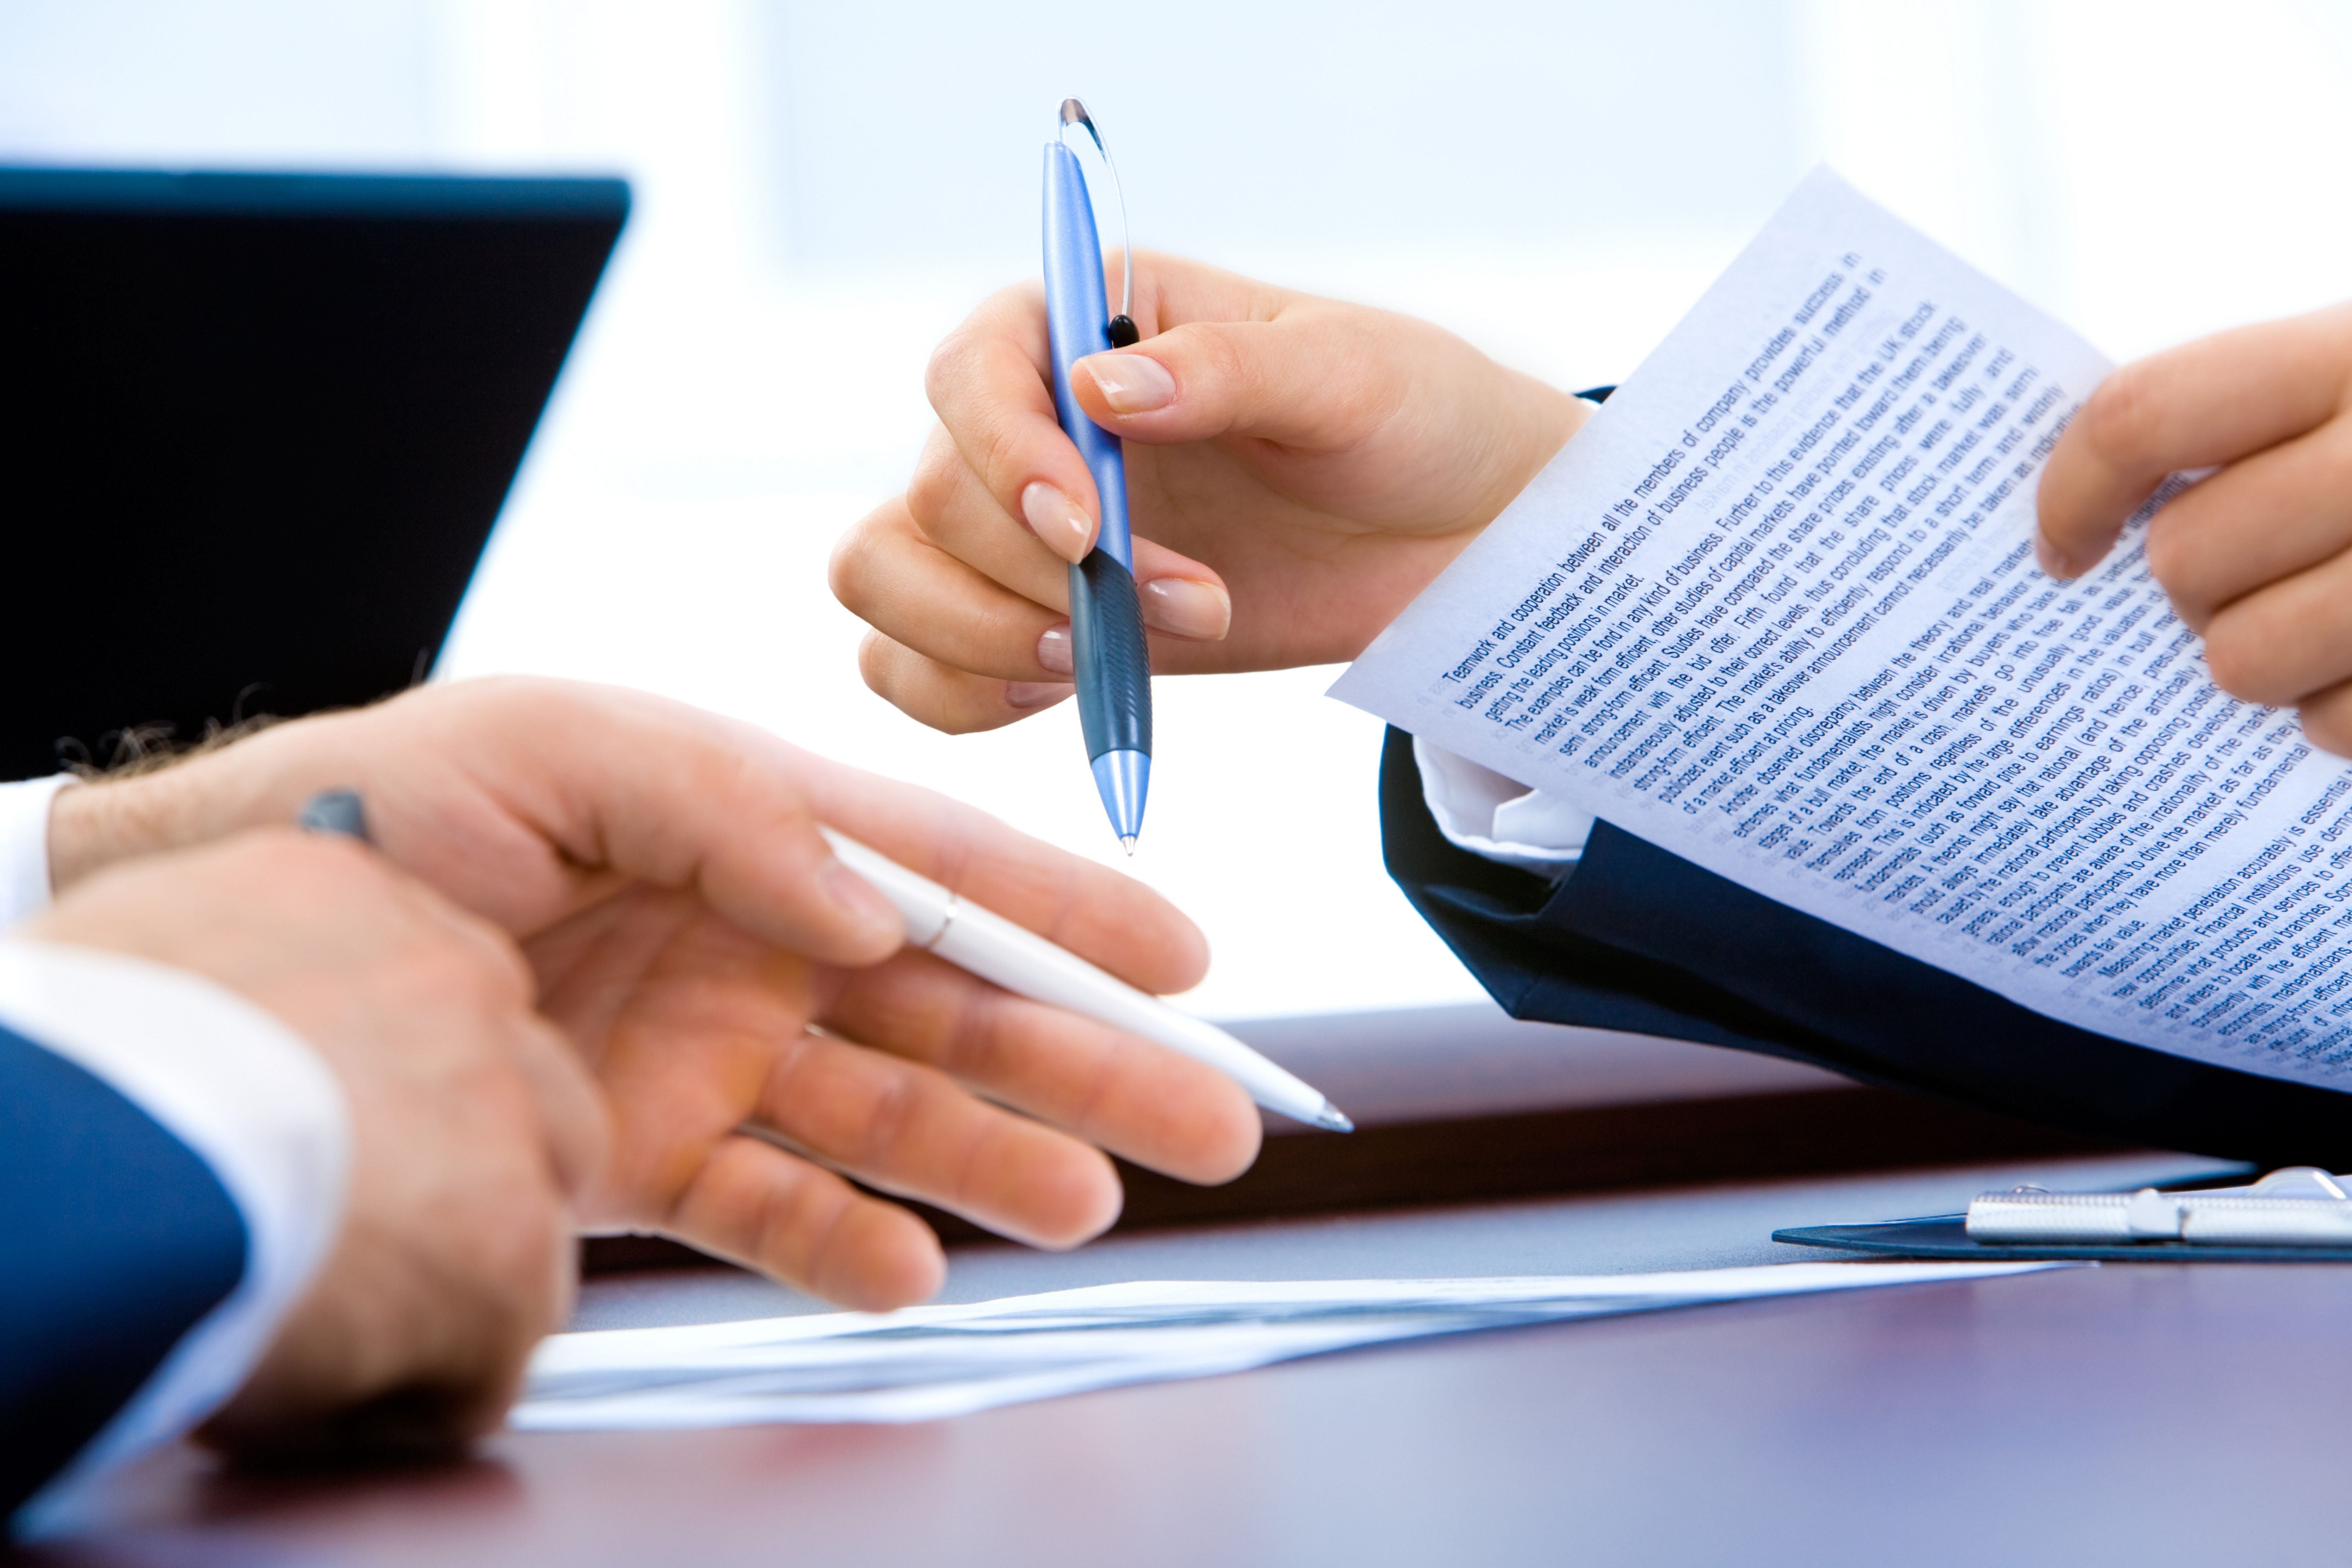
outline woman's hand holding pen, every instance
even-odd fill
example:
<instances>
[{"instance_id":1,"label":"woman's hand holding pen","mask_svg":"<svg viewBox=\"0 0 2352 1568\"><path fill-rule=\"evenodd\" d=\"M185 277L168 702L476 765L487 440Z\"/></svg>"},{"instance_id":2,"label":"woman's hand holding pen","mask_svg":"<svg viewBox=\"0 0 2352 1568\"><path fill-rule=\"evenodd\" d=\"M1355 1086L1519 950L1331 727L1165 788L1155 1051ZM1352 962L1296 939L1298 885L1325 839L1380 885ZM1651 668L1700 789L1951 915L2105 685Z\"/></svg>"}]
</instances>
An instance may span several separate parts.
<instances>
[{"instance_id":1,"label":"woman's hand holding pen","mask_svg":"<svg viewBox=\"0 0 2352 1568\"><path fill-rule=\"evenodd\" d=\"M510 935L531 967L537 1009L570 1040L609 1103L614 1139L604 1178L574 1211L589 1227L662 1231L845 1304L878 1310L924 1298L939 1286L944 1259L928 1226L852 1184L933 1204L1016 1238L1057 1247L1087 1240L1117 1217L1121 1194L1106 1150L1191 1181L1224 1181L1249 1165L1260 1124L1244 1091L1215 1069L1086 1018L1007 994L904 943L900 916L835 858L816 829L822 821L1154 994L1185 990L1205 971L1205 943L1179 911L1137 882L1042 845L932 793L837 765L749 727L641 694L552 681L499 679L425 689L371 710L298 721L154 773L64 790L50 816L52 880L61 892L112 861L287 822L320 789L358 789L382 858ZM790 1145L739 1131L751 1123Z\"/></svg>"},{"instance_id":2,"label":"woman's hand holding pen","mask_svg":"<svg viewBox=\"0 0 2352 1568\"><path fill-rule=\"evenodd\" d=\"M2126 520L2169 473L2219 466L2219 470L2168 503L2148 526L2147 563L2184 622L2201 636L2215 683L2241 700L2298 709L2305 738L2321 750L2352 756L2352 304L2309 315L2239 329L2161 353L2115 372L2086 402L2050 457L2039 490L2041 561L2053 576L2074 578L2095 568L2115 544Z\"/></svg>"},{"instance_id":3,"label":"woman's hand holding pen","mask_svg":"<svg viewBox=\"0 0 2352 1568\"><path fill-rule=\"evenodd\" d=\"M1172 257L1139 252L1134 314L1143 335L1138 345L1082 360L1072 384L1086 411L1125 441L1138 580L1157 673L1279 668L1351 658L1526 486L1590 413L1572 397L1497 365L1445 331L1413 319L1285 290ZM1031 283L991 298L933 356L928 388L940 420L905 498L884 506L844 538L832 566L835 594L873 626L860 657L867 684L910 715L948 731L986 730L1025 717L1069 692L1066 565L1090 549L1099 511L1089 473L1054 416L1042 292Z\"/></svg>"}]
</instances>

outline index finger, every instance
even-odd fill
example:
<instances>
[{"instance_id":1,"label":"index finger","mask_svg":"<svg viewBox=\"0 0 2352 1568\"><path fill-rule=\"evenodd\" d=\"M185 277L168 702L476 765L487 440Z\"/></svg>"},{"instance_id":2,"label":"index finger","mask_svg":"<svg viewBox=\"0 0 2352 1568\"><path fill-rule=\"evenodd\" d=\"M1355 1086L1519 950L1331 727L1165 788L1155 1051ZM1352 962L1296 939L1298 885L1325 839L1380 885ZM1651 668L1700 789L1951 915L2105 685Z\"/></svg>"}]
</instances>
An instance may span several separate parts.
<instances>
[{"instance_id":1,"label":"index finger","mask_svg":"<svg viewBox=\"0 0 2352 1568\"><path fill-rule=\"evenodd\" d=\"M1131 878L1028 837L980 811L928 790L821 760L809 758L811 796L819 818L921 875L1154 994L1174 994L1197 984L1208 969L1208 945L1197 927L1161 895Z\"/></svg>"},{"instance_id":2,"label":"index finger","mask_svg":"<svg viewBox=\"0 0 2352 1568\"><path fill-rule=\"evenodd\" d=\"M1092 544L1100 517L1099 495L1085 460L1060 426L1051 390L1051 350L1042 286L1033 282L1009 288L992 297L935 349L926 373L926 393L960 454L1009 517L1021 518L1050 545L1066 544L1080 557ZM1077 510L1083 530L1068 525L1066 512Z\"/></svg>"},{"instance_id":3,"label":"index finger","mask_svg":"<svg viewBox=\"0 0 2352 1568\"><path fill-rule=\"evenodd\" d=\"M696 893L719 914L760 940L819 961L858 966L881 962L903 945L904 924L893 905L836 858L817 828L826 823L1151 992L1188 989L1206 969L1206 945L1188 920L1140 884L1054 848L928 790L836 764L754 726L643 693L546 679L494 678L423 689L388 702L370 728L364 712L285 726L223 755L263 761L310 725L340 727L348 743L329 749L334 779L316 759L271 784L296 803L337 779L366 791L379 844L388 858L461 906L522 937L546 930L629 879ZM385 745L445 759L461 781L455 790L369 767L364 753Z\"/></svg>"},{"instance_id":4,"label":"index finger","mask_svg":"<svg viewBox=\"0 0 2352 1568\"><path fill-rule=\"evenodd\" d=\"M1061 429L1053 400L1051 349L1042 284L1031 282L1003 289L985 302L936 350L926 376L929 397L960 453L1002 509L1051 538L1038 519L1029 517L1032 485L1052 486L1084 510L1089 531L1100 521L1099 497L1085 461ZM1215 268L1153 251L1136 252L1135 320L1145 341L1189 322L1259 322L1269 321L1295 296ZM1118 292L1124 259L1108 266L1108 288ZM1142 428L1114 431L1124 437L1151 434L1149 420ZM1173 438L1192 438L1179 427Z\"/></svg>"},{"instance_id":5,"label":"index finger","mask_svg":"<svg viewBox=\"0 0 2352 1568\"><path fill-rule=\"evenodd\" d=\"M522 939L547 930L633 879L693 892L761 939L824 962L876 963L902 945L904 923L890 903L839 863L821 836L803 775L816 761L753 728L647 694L568 681L504 677L417 689L377 708L287 724L221 753L214 765L229 773L230 784L189 794L187 837L218 833L242 817L285 821L320 787L354 786L367 796L374 841L387 860L463 909Z\"/></svg>"},{"instance_id":6,"label":"index finger","mask_svg":"<svg viewBox=\"0 0 2352 1568\"><path fill-rule=\"evenodd\" d=\"M2345 402L2352 359L2352 306L2339 306L2308 315L2233 330L2150 356L2115 372L2093 393L2052 452L2039 487L2039 547L2045 570L2061 578L2076 576L2096 563L2112 546L2125 521L2168 473L2229 463L2306 432L2332 416Z\"/></svg>"}]
</instances>

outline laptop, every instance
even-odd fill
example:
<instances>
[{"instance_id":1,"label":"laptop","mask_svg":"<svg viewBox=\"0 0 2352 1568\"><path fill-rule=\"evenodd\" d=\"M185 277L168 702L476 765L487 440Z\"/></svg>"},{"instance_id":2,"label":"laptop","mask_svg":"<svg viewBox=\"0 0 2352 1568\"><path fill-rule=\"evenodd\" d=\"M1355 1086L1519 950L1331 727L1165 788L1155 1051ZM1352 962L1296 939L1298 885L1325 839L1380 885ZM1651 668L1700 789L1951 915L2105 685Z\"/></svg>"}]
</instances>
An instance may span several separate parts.
<instances>
[{"instance_id":1,"label":"laptop","mask_svg":"<svg viewBox=\"0 0 2352 1568\"><path fill-rule=\"evenodd\" d=\"M627 185L611 179L533 179L0 169L0 779L45 775L66 764L104 765L246 720L366 703L422 680L442 644L628 212Z\"/></svg>"}]
</instances>

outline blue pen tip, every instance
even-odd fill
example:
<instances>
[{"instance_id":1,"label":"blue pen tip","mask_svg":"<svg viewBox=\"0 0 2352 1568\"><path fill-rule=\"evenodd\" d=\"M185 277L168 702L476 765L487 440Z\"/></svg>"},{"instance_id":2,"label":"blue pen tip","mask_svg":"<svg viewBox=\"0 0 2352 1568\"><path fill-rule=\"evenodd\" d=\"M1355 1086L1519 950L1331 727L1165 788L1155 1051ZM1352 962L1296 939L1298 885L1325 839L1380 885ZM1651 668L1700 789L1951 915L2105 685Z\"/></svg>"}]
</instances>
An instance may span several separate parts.
<instances>
[{"instance_id":1,"label":"blue pen tip","mask_svg":"<svg viewBox=\"0 0 2352 1568\"><path fill-rule=\"evenodd\" d=\"M1139 833L1149 787L1150 759L1147 753L1132 750L1109 751L1093 759L1092 769L1104 806L1117 836L1130 847Z\"/></svg>"}]
</instances>

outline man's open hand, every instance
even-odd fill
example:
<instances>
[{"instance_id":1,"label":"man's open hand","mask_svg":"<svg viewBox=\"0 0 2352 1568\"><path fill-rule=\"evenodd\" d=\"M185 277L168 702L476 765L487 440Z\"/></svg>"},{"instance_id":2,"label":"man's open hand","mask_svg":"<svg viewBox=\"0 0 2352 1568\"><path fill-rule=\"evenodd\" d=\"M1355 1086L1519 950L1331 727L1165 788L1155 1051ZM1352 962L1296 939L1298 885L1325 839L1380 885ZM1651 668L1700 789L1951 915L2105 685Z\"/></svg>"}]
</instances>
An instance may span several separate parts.
<instances>
[{"instance_id":1,"label":"man's open hand","mask_svg":"<svg viewBox=\"0 0 2352 1568\"><path fill-rule=\"evenodd\" d=\"M291 819L314 792L341 786L362 792L374 839L387 859L514 937L535 973L539 1005L595 1075L614 1115L613 1158L580 1213L590 1227L659 1230L847 1305L881 1310L927 1297L944 1269L936 1238L918 1218L852 1184L924 1200L1025 1242L1064 1247L1095 1236L1117 1216L1121 1194L1105 1149L1190 1181L1223 1181L1247 1167L1258 1145L1256 1112L1230 1079L1160 1047L1007 994L903 944L896 911L832 857L815 826L828 824L1153 993L1189 988L1205 969L1205 945L1191 922L1141 884L1042 845L937 795L827 763L755 729L638 693L516 679L425 689L370 710L292 722L154 774L65 790L52 811L53 879L63 889L109 860Z\"/></svg>"}]
</instances>

